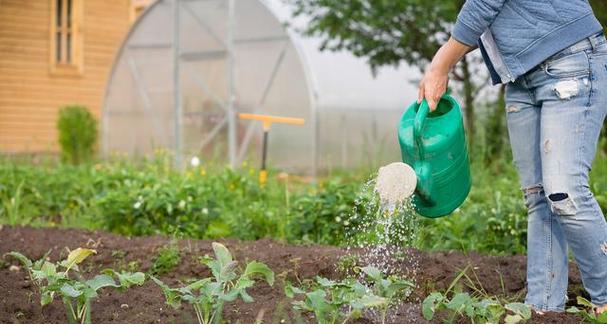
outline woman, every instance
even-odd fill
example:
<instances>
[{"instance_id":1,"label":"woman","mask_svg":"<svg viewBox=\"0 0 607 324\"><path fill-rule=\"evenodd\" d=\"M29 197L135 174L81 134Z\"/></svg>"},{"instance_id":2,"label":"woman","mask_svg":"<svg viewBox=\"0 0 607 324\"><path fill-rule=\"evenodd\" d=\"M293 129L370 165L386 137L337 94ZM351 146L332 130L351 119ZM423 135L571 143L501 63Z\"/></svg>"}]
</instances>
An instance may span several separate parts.
<instances>
[{"instance_id":1,"label":"woman","mask_svg":"<svg viewBox=\"0 0 607 324\"><path fill-rule=\"evenodd\" d=\"M509 134L515 164L518 170L528 212L528 239L527 294L525 302L538 312L563 311L565 306L568 275L568 245L572 250L581 273L584 286L600 313L607 310L607 223L588 185L588 176L595 153L599 134L607 112L607 42L587 0L467 0L460 13L452 31L452 38L438 50L419 86L419 101L426 98L432 111L447 87L449 70L467 53L479 45L494 84L506 83L506 110Z\"/></svg>"}]
</instances>

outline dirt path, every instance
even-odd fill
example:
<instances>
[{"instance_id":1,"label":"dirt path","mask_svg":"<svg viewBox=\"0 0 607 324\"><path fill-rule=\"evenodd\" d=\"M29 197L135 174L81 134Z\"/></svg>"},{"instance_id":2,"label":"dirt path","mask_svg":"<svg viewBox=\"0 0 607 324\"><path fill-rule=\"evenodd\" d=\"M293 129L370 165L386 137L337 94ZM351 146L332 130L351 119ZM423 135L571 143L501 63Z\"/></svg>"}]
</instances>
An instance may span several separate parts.
<instances>
[{"instance_id":1,"label":"dirt path","mask_svg":"<svg viewBox=\"0 0 607 324\"><path fill-rule=\"evenodd\" d=\"M280 278L287 278L292 281L299 279L312 278L317 275L333 278L340 276L335 269L335 264L346 251L340 248L313 246L306 247L284 245L271 240L263 240L248 242L233 240L219 240L231 250L237 260L257 260L268 264L277 274L277 283L272 288L263 282L248 291L255 301L249 304L241 303L226 307L224 314L227 323L253 323L256 317L263 317L264 323L296 323L290 309L290 301L284 297ZM148 271L157 250L169 242L170 238L160 236L128 238L101 232L59 229L39 229L27 227L12 228L4 226L0 231L0 254L12 251L19 251L33 259L39 258L51 248L53 261L65 256L65 248L94 247L99 252L81 265L85 272L108 268L120 268L136 261L140 266L140 271ZM400 306L392 317L392 323L426 323L421 316L419 303L430 291L446 289L460 270L470 265L469 275L473 281L466 286L474 285L492 295L524 296L525 260L524 256L504 257L491 257L474 254L464 255L458 252L446 253L416 253L419 263L418 288L415 293L418 302L413 301ZM103 292L93 304L93 323L195 323L192 310L188 307L176 312L165 304L163 295L157 286L148 281L143 286L131 288L127 293ZM16 263L11 260L0 265L0 323L66 323L63 306L59 300L43 308L39 307L39 297L29 282L24 270L10 271L9 266ZM195 240L180 240L181 263L175 270L160 279L172 285L181 279L210 276L210 271L198 262L198 257L207 254L212 254L211 241ZM566 314L551 314L540 318L534 317L532 323L579 323L579 318ZM576 268L571 265L570 286L574 291L579 289L581 282ZM372 319L364 319L358 323L373 323Z\"/></svg>"}]
</instances>

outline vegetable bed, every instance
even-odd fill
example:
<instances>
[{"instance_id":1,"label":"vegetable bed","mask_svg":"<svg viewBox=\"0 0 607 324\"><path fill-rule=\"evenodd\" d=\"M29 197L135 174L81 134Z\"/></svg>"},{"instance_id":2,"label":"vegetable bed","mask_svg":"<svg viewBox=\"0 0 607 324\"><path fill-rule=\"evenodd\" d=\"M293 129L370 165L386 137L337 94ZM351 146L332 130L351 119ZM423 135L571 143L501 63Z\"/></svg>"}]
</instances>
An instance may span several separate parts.
<instances>
[{"instance_id":1,"label":"vegetable bed","mask_svg":"<svg viewBox=\"0 0 607 324\"><path fill-rule=\"evenodd\" d=\"M32 259L40 258L51 249L50 260L54 262L65 258L69 250L81 247L95 249L98 253L88 257L79 267L86 277L107 268L122 270L149 272L153 270L156 276L168 285L175 286L189 278L203 278L211 276L211 271L199 260L205 255L214 255L210 240L178 240L173 243L170 237L156 236L129 238L106 233L51 228L13 227L4 226L0 230L0 255L17 250ZM265 263L276 275L275 284L271 286L262 281L247 290L254 302L246 303L239 300L225 305L222 318L229 323L253 323L257 320L264 323L315 323L312 315L307 313L295 314L291 306L292 299L285 297L284 280L295 283L321 276L332 279L341 279L346 250L334 247L285 245L269 239L255 241L217 240L228 247L242 268L249 261L255 260ZM460 281L462 291L472 291L471 286L481 286L488 295L524 296L525 282L525 256L493 257L472 253L465 255L459 252L443 253L429 253L412 251L419 263L416 288L407 301L389 311L389 323L424 323L420 304L431 291L446 291L461 270L468 268L475 282ZM124 292L113 290L101 290L91 306L93 323L196 323L196 317L191 306L184 304L180 310L175 310L166 304L163 292L152 280L148 280L141 286L134 286ZM66 323L66 313L59 299L42 308L37 290L30 281L27 273L16 260L6 257L0 263L0 323ZM539 317L534 314L531 323L580 323L580 318L571 314L550 314ZM180 257L174 267L162 268L158 261L158 255L173 245ZM576 266L570 265L570 295L574 304L575 295L580 293L581 281ZM377 314L366 312L362 318L348 323L374 323L378 321ZM439 313L433 322L442 322L446 315ZM467 323L462 317L458 322Z\"/></svg>"}]
</instances>

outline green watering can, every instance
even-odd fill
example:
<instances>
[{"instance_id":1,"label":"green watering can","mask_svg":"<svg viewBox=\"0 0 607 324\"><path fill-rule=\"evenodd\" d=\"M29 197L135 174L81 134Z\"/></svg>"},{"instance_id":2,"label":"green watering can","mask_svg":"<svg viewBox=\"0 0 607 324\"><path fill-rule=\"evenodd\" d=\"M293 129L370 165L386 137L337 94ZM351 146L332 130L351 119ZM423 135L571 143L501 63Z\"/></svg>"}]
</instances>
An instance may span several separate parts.
<instances>
[{"instance_id":1,"label":"green watering can","mask_svg":"<svg viewBox=\"0 0 607 324\"><path fill-rule=\"evenodd\" d=\"M464 202L471 188L470 168L464 129L460 107L456 100L445 93L440 100L436 110L431 113L425 99L419 104L415 102L409 106L403 115L399 125L398 134L403 162L413 167L417 177L417 185L415 191L414 202L416 211L423 216L433 218L444 216L452 212Z\"/></svg>"}]
</instances>

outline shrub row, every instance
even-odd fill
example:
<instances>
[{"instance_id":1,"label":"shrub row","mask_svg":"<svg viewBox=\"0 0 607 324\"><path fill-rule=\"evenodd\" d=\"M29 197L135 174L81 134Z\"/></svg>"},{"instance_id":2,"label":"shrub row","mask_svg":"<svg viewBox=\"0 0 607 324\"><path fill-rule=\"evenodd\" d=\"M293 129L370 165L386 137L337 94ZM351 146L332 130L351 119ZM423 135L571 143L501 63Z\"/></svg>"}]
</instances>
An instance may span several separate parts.
<instances>
[{"instance_id":1,"label":"shrub row","mask_svg":"<svg viewBox=\"0 0 607 324\"><path fill-rule=\"evenodd\" d=\"M73 165L25 162L5 159L0 162L0 222L12 224L54 225L92 229L104 229L124 235L139 235L162 234L204 239L232 237L248 240L270 237L294 243L345 244L346 230L351 229L353 210L364 208L368 193L360 192L368 175L327 176L316 184L297 183L275 177L264 187L258 186L256 170L245 166L238 169L197 167L178 172L171 170L169 157L160 155L155 159L139 163L122 161L97 164ZM489 166L473 165L473 188L467 202L451 216L433 220L423 220L419 229L419 247L430 250L473 250L495 254L509 254L524 253L526 244L526 213L516 173L511 165L503 163ZM599 156L592 174L592 187L602 208L607 211L607 158Z\"/></svg>"}]
</instances>

